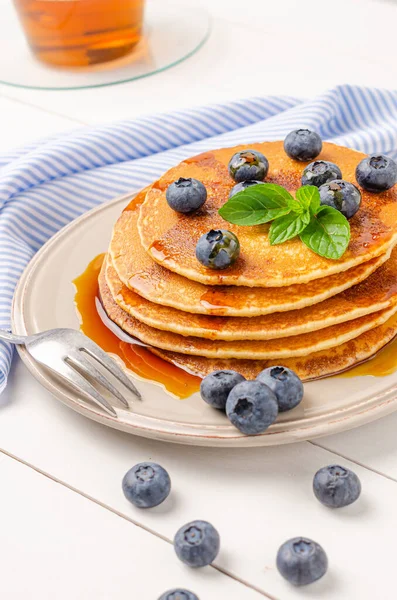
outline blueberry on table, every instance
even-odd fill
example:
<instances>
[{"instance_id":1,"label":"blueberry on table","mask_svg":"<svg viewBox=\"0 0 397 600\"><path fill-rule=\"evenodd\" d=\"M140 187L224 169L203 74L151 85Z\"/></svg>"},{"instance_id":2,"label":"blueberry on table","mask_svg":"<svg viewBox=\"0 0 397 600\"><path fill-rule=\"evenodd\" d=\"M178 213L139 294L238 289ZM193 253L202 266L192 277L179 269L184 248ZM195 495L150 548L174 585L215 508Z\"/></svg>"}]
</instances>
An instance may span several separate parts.
<instances>
[{"instance_id":1,"label":"blueberry on table","mask_svg":"<svg viewBox=\"0 0 397 600\"><path fill-rule=\"evenodd\" d=\"M319 135L316 133L307 129L299 129L289 133L284 141L284 149L286 153L290 158L301 161L307 161L312 160L318 156L322 149L322 141Z\"/></svg>"},{"instance_id":2,"label":"blueberry on table","mask_svg":"<svg viewBox=\"0 0 397 600\"><path fill-rule=\"evenodd\" d=\"M227 399L232 389L238 384L246 380L241 374L240 374L232 370L218 370L206 376L202 381L200 387L200 392L203 399L210 405L218 409L225 410Z\"/></svg>"},{"instance_id":3,"label":"blueberry on table","mask_svg":"<svg viewBox=\"0 0 397 600\"><path fill-rule=\"evenodd\" d=\"M177 212L184 213L190 213L200 208L205 202L207 198L207 191L202 182L192 178L181 178L169 185L166 191L166 199L169 206Z\"/></svg>"},{"instance_id":4,"label":"blueberry on table","mask_svg":"<svg viewBox=\"0 0 397 600\"><path fill-rule=\"evenodd\" d=\"M258 375L256 379L270 388L274 393L276 397L279 411L282 412L290 410L296 407L301 401L303 397L304 391L303 383L295 372L288 368L281 366L274 366L264 370Z\"/></svg>"},{"instance_id":5,"label":"blueberry on table","mask_svg":"<svg viewBox=\"0 0 397 600\"><path fill-rule=\"evenodd\" d=\"M216 529L209 523L205 521L197 520L185 525L179 529L174 538L174 545L175 551L179 559L190 567L195 568L203 567L212 563L218 554L220 546L220 538Z\"/></svg>"},{"instance_id":6,"label":"blueberry on table","mask_svg":"<svg viewBox=\"0 0 397 600\"><path fill-rule=\"evenodd\" d=\"M233 388L229 395L226 404L226 413L231 423L243 433L247 435L253 435L262 433L276 420L278 413L278 406L276 397L273 391L266 385L258 381L244 381Z\"/></svg>"},{"instance_id":7,"label":"blueberry on table","mask_svg":"<svg viewBox=\"0 0 397 600\"><path fill-rule=\"evenodd\" d=\"M196 257L199 262L205 266L214 269L225 269L232 265L238 258L240 251L240 246L238 238L232 232L225 230L210 230L209 232L201 236L196 246Z\"/></svg>"},{"instance_id":8,"label":"blueberry on table","mask_svg":"<svg viewBox=\"0 0 397 600\"><path fill-rule=\"evenodd\" d=\"M183 589L176 589L170 590L161 595L161 597L157 600L199 600L197 596L193 592Z\"/></svg>"},{"instance_id":9,"label":"blueberry on table","mask_svg":"<svg viewBox=\"0 0 397 600\"><path fill-rule=\"evenodd\" d=\"M311 185L319 187L324 184L332 181L336 179L342 179L342 174L340 168L335 164L328 161L319 160L311 163L304 169L301 181L302 186L307 185Z\"/></svg>"},{"instance_id":10,"label":"blueberry on table","mask_svg":"<svg viewBox=\"0 0 397 600\"><path fill-rule=\"evenodd\" d=\"M231 198L236 194L244 190L248 187L254 186L255 185L259 185L264 183L263 181L253 180L247 180L249 181L244 181L237 184L231 189L229 195L229 199Z\"/></svg>"},{"instance_id":11,"label":"blueberry on table","mask_svg":"<svg viewBox=\"0 0 397 600\"><path fill-rule=\"evenodd\" d=\"M314 582L321 578L327 571L328 563L327 557L322 547L315 542L307 538L300 537L296 537L284 543L280 548L277 555L277 567L281 575L292 584L298 586L306 585Z\"/></svg>"},{"instance_id":12,"label":"blueberry on table","mask_svg":"<svg viewBox=\"0 0 397 600\"><path fill-rule=\"evenodd\" d=\"M129 470L125 475L122 482L122 487L124 495L131 503L140 508L150 508L159 505L168 497L171 487L171 480L166 470L158 464L151 462L144 462L136 465Z\"/></svg>"},{"instance_id":13,"label":"blueberry on table","mask_svg":"<svg viewBox=\"0 0 397 600\"><path fill-rule=\"evenodd\" d=\"M339 211L348 219L352 218L360 208L361 202L361 194L356 186L346 181L338 179L319 187L320 199L321 204L331 206Z\"/></svg>"},{"instance_id":14,"label":"blueberry on table","mask_svg":"<svg viewBox=\"0 0 397 600\"><path fill-rule=\"evenodd\" d=\"M255 150L248 149L235 153L232 157L229 163L228 168L230 176L237 182L244 182L254 180L259 181L263 181L268 173L269 163L266 157L261 153Z\"/></svg>"},{"instance_id":15,"label":"blueberry on table","mask_svg":"<svg viewBox=\"0 0 397 600\"><path fill-rule=\"evenodd\" d=\"M356 169L356 179L359 185L369 192L379 192L387 190L394 186L397 181L397 165L394 160L384 155L373 155L362 160L358 165Z\"/></svg>"},{"instance_id":16,"label":"blueberry on table","mask_svg":"<svg viewBox=\"0 0 397 600\"><path fill-rule=\"evenodd\" d=\"M315 495L320 502L325 505L332 508L340 508L351 504L357 500L361 492L361 484L359 478L355 473L348 469L338 465L330 465L320 469L315 475L313 482L313 490Z\"/></svg>"}]
</instances>

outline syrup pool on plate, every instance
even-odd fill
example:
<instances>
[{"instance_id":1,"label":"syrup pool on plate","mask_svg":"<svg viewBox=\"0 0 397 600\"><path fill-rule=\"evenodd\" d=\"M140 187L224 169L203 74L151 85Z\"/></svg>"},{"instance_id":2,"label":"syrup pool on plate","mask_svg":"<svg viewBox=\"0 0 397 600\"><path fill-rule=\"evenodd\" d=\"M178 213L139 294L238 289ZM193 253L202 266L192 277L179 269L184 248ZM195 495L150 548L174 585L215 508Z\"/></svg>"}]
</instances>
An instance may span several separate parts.
<instances>
[{"instance_id":1,"label":"syrup pool on plate","mask_svg":"<svg viewBox=\"0 0 397 600\"><path fill-rule=\"evenodd\" d=\"M105 325L98 312L96 305L99 296L98 283L98 277L105 255L101 254L91 261L86 270L73 281L76 288L75 303L81 319L80 330L107 352L116 355L123 360L127 368L140 377L163 385L170 393L182 399L187 398L199 390L201 378L190 374L179 367L156 356L146 347L139 342L131 343L122 340ZM114 325L114 330L119 329Z\"/></svg>"},{"instance_id":2,"label":"syrup pool on plate","mask_svg":"<svg viewBox=\"0 0 397 600\"><path fill-rule=\"evenodd\" d=\"M393 374L397 369L397 339L395 338L375 355L374 357L366 361L339 375L341 377L373 376L377 377L381 377ZM389 320L395 322L397 319L397 315L395 315Z\"/></svg>"}]
</instances>

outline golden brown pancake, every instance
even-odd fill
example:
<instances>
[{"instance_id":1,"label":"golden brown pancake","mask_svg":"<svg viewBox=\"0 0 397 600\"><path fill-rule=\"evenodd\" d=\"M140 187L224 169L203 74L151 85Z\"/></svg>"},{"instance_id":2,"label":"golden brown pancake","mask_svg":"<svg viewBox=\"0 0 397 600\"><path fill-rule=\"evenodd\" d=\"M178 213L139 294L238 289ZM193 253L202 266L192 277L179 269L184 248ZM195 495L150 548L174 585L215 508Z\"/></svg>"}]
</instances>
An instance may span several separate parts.
<instances>
[{"instance_id":1,"label":"golden brown pancake","mask_svg":"<svg viewBox=\"0 0 397 600\"><path fill-rule=\"evenodd\" d=\"M304 356L310 353L330 348L342 344L383 323L397 311L397 300L387 309L356 319L315 332L289 337L264 341L252 340L233 341L211 340L189 336L185 336L152 328L129 315L119 307L113 298L106 281L104 264L99 277L99 288L103 306L109 318L126 332L148 345L167 350L185 354L197 355L209 358L234 358L256 360Z\"/></svg>"},{"instance_id":2,"label":"golden brown pancake","mask_svg":"<svg viewBox=\"0 0 397 600\"><path fill-rule=\"evenodd\" d=\"M237 286L207 286L185 278L164 268L152 260L142 247L137 230L138 209L146 194L144 189L126 208L115 225L109 250L114 268L123 284L143 297L154 303L192 313L222 316L249 317L304 308L323 301L364 280L388 258L390 254L385 254L344 272L303 284L297 284L281 288L253 288Z\"/></svg>"},{"instance_id":3,"label":"golden brown pancake","mask_svg":"<svg viewBox=\"0 0 397 600\"><path fill-rule=\"evenodd\" d=\"M397 249L391 253L391 258L363 282L325 301L303 309L257 317L219 317L190 314L171 308L152 303L127 288L120 280L108 256L106 267L106 280L113 299L127 313L150 327L186 336L193 336L216 340L264 340L298 335L319 330L367 315L388 308L397 298Z\"/></svg>"},{"instance_id":4,"label":"golden brown pancake","mask_svg":"<svg viewBox=\"0 0 397 600\"><path fill-rule=\"evenodd\" d=\"M383 193L372 194L362 189L362 201L360 209L350 221L351 239L348 248L340 260L332 260L321 257L309 249L298 238L270 247L268 236L269 224L252 227L237 226L228 223L219 216L218 209L227 201L229 192L235 183L228 174L227 164L234 153L248 147L261 151L269 160L270 168L266 181L282 185L293 193L300 187L302 171L305 165L288 157L284 151L282 142L268 142L208 152L183 162L163 175L149 190L140 211L138 226L141 241L143 246L153 259L163 266L189 279L209 285L224 285L264 287L281 286L303 283L344 271L385 253L397 241L397 186ZM239 239L241 248L240 256L234 265L221 271L206 268L197 261L195 254L196 245L200 236L212 229L228 229L236 234ZM166 202L165 193L168 186L179 177L193 177L203 182L207 189L208 195L207 201L199 211L190 215L183 215L172 210ZM319 158L336 163L341 168L344 179L355 184L355 168L364 157L363 153L325 142Z\"/></svg>"}]
</instances>

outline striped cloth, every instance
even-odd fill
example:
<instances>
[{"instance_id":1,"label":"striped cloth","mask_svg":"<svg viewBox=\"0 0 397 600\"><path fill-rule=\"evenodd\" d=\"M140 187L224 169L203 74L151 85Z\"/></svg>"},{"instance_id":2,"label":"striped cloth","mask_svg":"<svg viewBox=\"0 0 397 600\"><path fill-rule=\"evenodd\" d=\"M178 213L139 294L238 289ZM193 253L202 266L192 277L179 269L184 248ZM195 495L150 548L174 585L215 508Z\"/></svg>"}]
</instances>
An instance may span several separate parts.
<instances>
[{"instance_id":1,"label":"striped cloth","mask_svg":"<svg viewBox=\"0 0 397 600\"><path fill-rule=\"evenodd\" d=\"M11 304L15 286L23 270L36 251L56 232L73 219L94 206L133 189L145 186L174 164L187 157L211 148L257 141L283 139L290 130L303 127L316 130L323 139L360 150L366 153L383 152L397 159L397 92L348 86L340 86L310 101L289 97L266 97L148 117L92 128L83 128L70 134L51 137L0 157L0 328L9 329ZM0 341L0 393L5 388L13 354L13 347Z\"/></svg>"}]
</instances>

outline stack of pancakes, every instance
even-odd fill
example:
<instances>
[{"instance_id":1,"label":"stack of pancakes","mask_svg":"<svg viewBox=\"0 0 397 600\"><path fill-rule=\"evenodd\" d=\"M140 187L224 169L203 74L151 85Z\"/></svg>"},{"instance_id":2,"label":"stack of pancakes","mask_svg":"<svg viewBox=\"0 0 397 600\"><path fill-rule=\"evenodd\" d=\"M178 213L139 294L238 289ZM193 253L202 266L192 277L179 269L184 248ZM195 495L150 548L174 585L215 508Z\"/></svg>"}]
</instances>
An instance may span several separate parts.
<instances>
[{"instance_id":1,"label":"stack of pancakes","mask_svg":"<svg viewBox=\"0 0 397 600\"><path fill-rule=\"evenodd\" d=\"M363 190L361 208L350 221L351 237L348 249L340 260L325 259L311 251L297 238L276 246L269 246L267 225L248 227L232 225L219 217L218 210L227 200L234 183L228 172L227 166L232 154L247 147L241 146L204 153L181 163L139 194L125 209L116 224L99 280L101 300L108 317L126 332L146 344L156 355L202 377L216 369L233 369L252 379L265 367L280 364L293 368L305 381L345 370L371 357L397 334L397 250L392 250L397 241L397 189L374 195ZM199 237L212 229L228 229L237 235L241 248L240 256L234 265L224 270L207 269L196 260L195 249ZM270 167L266 182L281 184L293 194L300 186L304 164L292 160L284 153L282 141L249 145L262 153L269 159ZM201 181L207 188L207 202L196 213L185 215L175 212L168 206L165 195L167 187L180 177L192 177ZM345 180L355 183L355 168L364 156L360 152L325 143L320 158L338 164Z\"/></svg>"}]
</instances>

